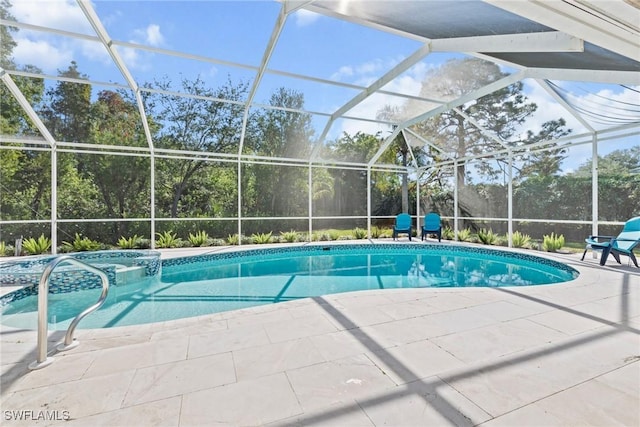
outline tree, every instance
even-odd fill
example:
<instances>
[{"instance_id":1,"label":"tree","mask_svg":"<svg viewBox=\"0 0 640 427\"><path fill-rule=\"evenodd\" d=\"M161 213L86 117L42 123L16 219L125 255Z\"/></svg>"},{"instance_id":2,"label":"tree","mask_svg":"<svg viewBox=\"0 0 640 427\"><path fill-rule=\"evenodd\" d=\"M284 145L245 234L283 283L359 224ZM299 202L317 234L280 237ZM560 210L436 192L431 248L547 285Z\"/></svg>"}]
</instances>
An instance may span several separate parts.
<instances>
[{"instance_id":1,"label":"tree","mask_svg":"<svg viewBox=\"0 0 640 427\"><path fill-rule=\"evenodd\" d=\"M46 200L50 193L50 158L46 152L30 150L28 145L21 144L22 150L0 150L0 190L2 194L0 201L0 210L3 219L37 219L46 218L50 211ZM38 135L36 128L6 86L0 83L0 134L30 136ZM13 50L17 45L12 34L18 32L18 28L4 25L0 27L0 68L7 70L19 69L29 72L41 72L30 64L19 68L12 57ZM13 81L32 107L40 102L44 89L43 80L19 76L14 76ZM11 5L10 1L2 0L0 4L0 18L6 20L16 20L9 12Z\"/></svg>"},{"instance_id":2,"label":"tree","mask_svg":"<svg viewBox=\"0 0 640 427\"><path fill-rule=\"evenodd\" d=\"M33 135L37 134L36 128L4 84L0 84L0 133L12 135ZM19 70L35 73L42 72L38 68L27 64L23 67L18 67L13 58L13 51L17 44L12 34L18 31L16 27L1 25L0 30L0 68L6 70L21 69ZM27 100L33 106L39 103L44 91L44 80L15 76L13 80ZM8 0L0 0L0 19L11 21L15 19L9 11L12 5Z\"/></svg>"},{"instance_id":3,"label":"tree","mask_svg":"<svg viewBox=\"0 0 640 427\"><path fill-rule=\"evenodd\" d=\"M81 84L65 81L59 81L54 88L47 91L47 99L40 112L40 116L49 131L57 141L88 143L89 136L92 86L88 84ZM63 71L59 71L59 76L77 79L88 79L87 75L80 73L76 62L72 61L69 67Z\"/></svg>"},{"instance_id":4,"label":"tree","mask_svg":"<svg viewBox=\"0 0 640 427\"><path fill-rule=\"evenodd\" d=\"M562 148L553 148L520 155L520 158L524 163L519 172L520 177L527 177L532 175L545 176L552 176L558 174L561 168L561 163L566 157L566 150ZM565 128L566 123L564 119L560 118L559 120L547 122L542 125L542 129L536 134L529 130L524 141L525 146L541 141L553 140L570 134L571 130Z\"/></svg>"},{"instance_id":5,"label":"tree","mask_svg":"<svg viewBox=\"0 0 640 427\"><path fill-rule=\"evenodd\" d=\"M365 215L367 211L367 190L368 183L366 170L340 169L329 169L334 181L334 195L332 208L329 212L352 215ZM357 163L366 163L377 151L381 144L380 135L372 135L359 132L354 135L345 134L340 138L328 145L324 156L331 159Z\"/></svg>"},{"instance_id":6,"label":"tree","mask_svg":"<svg viewBox=\"0 0 640 427\"><path fill-rule=\"evenodd\" d=\"M640 166L640 146L635 146L628 149L615 150L604 156L598 156L598 192L599 220L610 221L624 221L639 214L640 210L640 174L631 172ZM591 174L591 161L587 161L568 176L575 180L590 180Z\"/></svg>"},{"instance_id":7,"label":"tree","mask_svg":"<svg viewBox=\"0 0 640 427\"><path fill-rule=\"evenodd\" d=\"M244 109L241 102L246 95L248 88L247 83L241 83L235 86L229 81L224 85L214 90L207 87L201 78L194 80L183 79L181 83L182 91L191 96L180 97L154 93L145 97L145 107L161 126L155 147L196 152L237 153L239 145ZM176 160L169 162L160 162L158 170L158 182L163 189L159 193L171 198L169 216L176 218L180 212L188 212L186 206L182 207L183 199L188 192L206 191L206 183L198 183L194 181L197 174L204 173L210 164L197 158ZM167 91L172 87L169 81L153 83L154 88ZM213 101L205 98L216 99L225 99L232 102Z\"/></svg>"},{"instance_id":8,"label":"tree","mask_svg":"<svg viewBox=\"0 0 640 427\"><path fill-rule=\"evenodd\" d=\"M302 110L304 106L304 95L291 90L280 87L271 97L269 103L274 108L265 110L256 119L256 131L255 136L247 141L247 148L257 155L272 157L284 157L298 159L308 158L314 133L311 124L311 118L309 114L295 112L290 110ZM305 214L307 210L308 180L308 169L296 166L279 167L274 174L274 166L268 165L256 165L249 168L255 175L256 194L260 196L250 203L255 206L254 214L278 216L278 215L291 216Z\"/></svg>"},{"instance_id":9,"label":"tree","mask_svg":"<svg viewBox=\"0 0 640 427\"><path fill-rule=\"evenodd\" d=\"M6 25L2 25L0 28L0 65L3 69L14 68L15 64L12 56L14 48L18 45L17 44L11 33L18 31L18 28ZM15 20L15 18L9 11L12 5L8 0L2 0L0 3L0 19L10 21Z\"/></svg>"},{"instance_id":10,"label":"tree","mask_svg":"<svg viewBox=\"0 0 640 427\"><path fill-rule=\"evenodd\" d=\"M150 161L147 157L100 154L83 154L83 164L87 166L83 172L85 177L91 177L99 192L104 211L100 213L101 217L113 218L148 217L150 213L149 182L150 178ZM90 143L101 145L141 146L147 142L139 116L137 106L124 100L119 93L105 90L99 93L97 101L91 107ZM127 234L128 222L115 222L111 235L119 236Z\"/></svg>"},{"instance_id":11,"label":"tree","mask_svg":"<svg viewBox=\"0 0 640 427\"><path fill-rule=\"evenodd\" d=\"M505 148L491 136L496 136L503 141L510 141L520 126L538 108L535 104L528 101L522 91L523 84L518 82L458 107L466 116L470 117L483 128L485 132L454 110L449 110L416 125L413 130L455 158L463 158L470 155L477 155ZM497 64L474 58L451 59L438 68L432 70L422 84L421 96L440 99L445 101L459 98L464 95L509 75L500 70ZM458 188L464 187L468 171L465 163L460 162L458 173ZM414 101L409 101L407 108L410 112L415 110ZM487 167L484 172L491 173L491 168Z\"/></svg>"},{"instance_id":12,"label":"tree","mask_svg":"<svg viewBox=\"0 0 640 427\"><path fill-rule=\"evenodd\" d=\"M535 142L544 138L553 138L571 131L563 129L564 121L560 120L544 125L542 131L536 134L529 132L524 140L518 140L517 135L521 126L527 118L536 111L537 106L524 95L522 82L518 82L458 107L462 114L453 109L439 114L413 126L412 130L443 151L437 156L447 156L452 159L491 153L509 147L515 147ZM507 76L496 64L475 58L451 59L429 73L422 86L420 95L427 98L434 98L444 101L454 100ZM457 187L459 192L461 209L470 211L473 207L490 201L486 200L476 191L467 191L465 187L472 174L466 162L459 162L457 174ZM475 162L477 174L494 180L504 172L507 158L480 158ZM398 118L407 118L418 115L424 108L419 105L417 101L409 101L395 112ZM528 162L541 161L549 163L549 168L560 163L560 158L552 159L553 152L548 152L544 158L537 159L530 157Z\"/></svg>"}]
</instances>

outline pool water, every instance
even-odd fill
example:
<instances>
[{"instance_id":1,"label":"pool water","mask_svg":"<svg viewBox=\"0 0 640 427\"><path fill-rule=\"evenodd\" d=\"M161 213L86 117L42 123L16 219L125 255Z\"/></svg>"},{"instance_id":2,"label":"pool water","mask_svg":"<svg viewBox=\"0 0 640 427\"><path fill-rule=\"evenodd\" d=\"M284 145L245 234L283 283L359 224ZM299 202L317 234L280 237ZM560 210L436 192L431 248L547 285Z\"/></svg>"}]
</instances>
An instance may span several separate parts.
<instances>
[{"instance_id":1,"label":"pool water","mask_svg":"<svg viewBox=\"0 0 640 427\"><path fill-rule=\"evenodd\" d=\"M424 245L374 247L361 247L301 248L292 251L264 250L169 260L163 263L161 279L148 278L124 285L111 287L105 304L97 311L88 316L79 324L79 328L103 328L157 322L221 312L259 305L276 303L314 296L361 290L407 288L524 286L557 283L574 279L578 275L576 271L559 263L526 255L513 255L507 252L450 247L442 245L429 245L429 249L416 250ZM49 295L49 329L64 330L78 313L96 301L100 293L99 288L66 293ZM7 326L36 329L37 295L13 301L2 309L2 323Z\"/></svg>"}]
</instances>

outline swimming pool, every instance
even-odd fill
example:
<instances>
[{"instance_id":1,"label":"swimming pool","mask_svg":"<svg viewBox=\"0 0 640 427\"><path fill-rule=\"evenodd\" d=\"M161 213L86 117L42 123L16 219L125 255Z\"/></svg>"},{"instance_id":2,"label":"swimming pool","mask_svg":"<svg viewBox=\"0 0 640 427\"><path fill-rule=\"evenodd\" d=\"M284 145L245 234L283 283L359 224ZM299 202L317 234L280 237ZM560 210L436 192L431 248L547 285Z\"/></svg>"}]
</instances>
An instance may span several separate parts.
<instances>
[{"instance_id":1,"label":"swimming pool","mask_svg":"<svg viewBox=\"0 0 640 427\"><path fill-rule=\"evenodd\" d=\"M577 277L577 271L561 263L527 254L456 245L349 244L345 245L311 245L265 249L256 249L163 260L161 278L150 277L111 287L105 304L81 322L78 328L103 328L157 322L202 315L335 293L373 289L447 287L525 286L557 283L572 280ZM100 292L98 288L49 295L49 329L64 330L78 313L96 301ZM36 329L37 295L14 298L10 294L0 299L2 306L2 324L13 327Z\"/></svg>"}]
</instances>

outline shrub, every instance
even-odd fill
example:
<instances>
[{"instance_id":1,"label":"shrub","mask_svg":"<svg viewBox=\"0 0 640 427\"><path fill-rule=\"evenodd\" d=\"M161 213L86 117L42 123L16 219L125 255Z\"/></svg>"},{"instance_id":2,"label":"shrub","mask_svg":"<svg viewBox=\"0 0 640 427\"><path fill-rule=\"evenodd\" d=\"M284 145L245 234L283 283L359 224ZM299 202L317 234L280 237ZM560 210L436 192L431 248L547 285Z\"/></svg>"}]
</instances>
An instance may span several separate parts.
<instances>
[{"instance_id":1,"label":"shrub","mask_svg":"<svg viewBox=\"0 0 640 427\"><path fill-rule=\"evenodd\" d=\"M142 246L142 237L137 235L138 234L133 234L135 235L128 238L123 237L125 236L121 236L117 243L118 247L122 249L134 249L139 247Z\"/></svg>"},{"instance_id":2,"label":"shrub","mask_svg":"<svg viewBox=\"0 0 640 427\"><path fill-rule=\"evenodd\" d=\"M367 230L362 229L357 227L357 228L354 229L353 234L356 239L365 239L367 236Z\"/></svg>"},{"instance_id":3,"label":"shrub","mask_svg":"<svg viewBox=\"0 0 640 427\"><path fill-rule=\"evenodd\" d=\"M258 244L266 244L271 242L272 235L272 231L268 233L254 233L251 237L253 243Z\"/></svg>"},{"instance_id":4,"label":"shrub","mask_svg":"<svg viewBox=\"0 0 640 427\"><path fill-rule=\"evenodd\" d=\"M564 235L556 235L553 231L550 235L543 235L543 250L550 252L555 252L563 247L565 243Z\"/></svg>"},{"instance_id":5,"label":"shrub","mask_svg":"<svg viewBox=\"0 0 640 427\"><path fill-rule=\"evenodd\" d=\"M98 242L87 237L82 237L82 235L78 233L75 233L75 239L71 242L64 241L61 249L65 252L69 252L76 251L74 252L89 251L93 251L101 249L102 245Z\"/></svg>"},{"instance_id":6,"label":"shrub","mask_svg":"<svg viewBox=\"0 0 640 427\"><path fill-rule=\"evenodd\" d=\"M483 228L478 231L477 235L480 242L487 245L494 245L497 243L498 239L498 235L493 232L492 229L488 229L488 230Z\"/></svg>"},{"instance_id":7,"label":"shrub","mask_svg":"<svg viewBox=\"0 0 640 427\"><path fill-rule=\"evenodd\" d=\"M51 241L47 236L46 238L43 233L38 239L30 238L27 239L22 242L22 248L30 255L36 255L45 253L50 250L51 245Z\"/></svg>"},{"instance_id":8,"label":"shrub","mask_svg":"<svg viewBox=\"0 0 640 427\"><path fill-rule=\"evenodd\" d=\"M156 241L156 248L173 248L178 247L181 243L176 234L171 231L166 231L162 233L155 233L158 237Z\"/></svg>"},{"instance_id":9,"label":"shrub","mask_svg":"<svg viewBox=\"0 0 640 427\"><path fill-rule=\"evenodd\" d=\"M341 238L341 234L339 231L335 230L330 230L328 234L329 238L329 239L333 241L338 240Z\"/></svg>"},{"instance_id":10,"label":"shrub","mask_svg":"<svg viewBox=\"0 0 640 427\"><path fill-rule=\"evenodd\" d=\"M227 243L230 245L238 245L240 240L238 234L234 234L232 235L228 235L227 238Z\"/></svg>"},{"instance_id":11,"label":"shrub","mask_svg":"<svg viewBox=\"0 0 640 427\"><path fill-rule=\"evenodd\" d=\"M526 248L530 246L531 240L530 236L526 234L524 234L518 231L517 231L513 233L512 238L512 246L518 248Z\"/></svg>"},{"instance_id":12,"label":"shrub","mask_svg":"<svg viewBox=\"0 0 640 427\"><path fill-rule=\"evenodd\" d=\"M379 227L375 226L371 228L371 234L372 238L376 238L376 239L380 237L382 233Z\"/></svg>"},{"instance_id":13,"label":"shrub","mask_svg":"<svg viewBox=\"0 0 640 427\"><path fill-rule=\"evenodd\" d=\"M8 252L8 249L5 243L6 242L0 241L0 256L6 256Z\"/></svg>"},{"instance_id":14,"label":"shrub","mask_svg":"<svg viewBox=\"0 0 640 427\"><path fill-rule=\"evenodd\" d=\"M147 249L151 248L151 239L147 238L142 238L142 237L139 239L138 248L143 249Z\"/></svg>"},{"instance_id":15,"label":"shrub","mask_svg":"<svg viewBox=\"0 0 640 427\"><path fill-rule=\"evenodd\" d=\"M209 239L207 232L201 230L201 231L196 232L195 234L189 233L189 235L188 239L192 246L196 247L205 246L206 246Z\"/></svg>"},{"instance_id":16,"label":"shrub","mask_svg":"<svg viewBox=\"0 0 640 427\"><path fill-rule=\"evenodd\" d=\"M288 232L282 232L281 235L281 241L283 241L289 243L293 243L299 241L300 237L298 233L296 231L292 230Z\"/></svg>"},{"instance_id":17,"label":"shrub","mask_svg":"<svg viewBox=\"0 0 640 427\"><path fill-rule=\"evenodd\" d=\"M442 229L442 238L446 240L454 240L455 236L454 230L451 227L447 226Z\"/></svg>"},{"instance_id":18,"label":"shrub","mask_svg":"<svg viewBox=\"0 0 640 427\"><path fill-rule=\"evenodd\" d=\"M468 228L464 228L466 229L458 230L458 234L457 236L458 240L462 242L466 242L470 241L471 237L471 230Z\"/></svg>"}]
</instances>

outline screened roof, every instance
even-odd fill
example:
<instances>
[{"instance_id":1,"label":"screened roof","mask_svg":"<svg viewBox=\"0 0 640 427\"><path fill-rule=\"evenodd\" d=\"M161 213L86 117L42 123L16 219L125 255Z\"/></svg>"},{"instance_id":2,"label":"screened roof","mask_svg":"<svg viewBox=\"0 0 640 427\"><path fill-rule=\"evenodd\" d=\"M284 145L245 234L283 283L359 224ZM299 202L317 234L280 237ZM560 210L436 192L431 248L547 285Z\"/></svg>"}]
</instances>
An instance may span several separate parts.
<instances>
[{"instance_id":1,"label":"screened roof","mask_svg":"<svg viewBox=\"0 0 640 427\"><path fill-rule=\"evenodd\" d=\"M18 29L15 67L2 70L2 80L37 126L41 139L48 144L63 143L47 128L13 82L15 76L42 78L50 86L60 81L92 84L94 94L103 89L128 91L137 102L141 124L147 131L146 150L162 149L162 143L149 132L148 114L143 98L155 94L178 104L180 99L196 98L212 103L222 101L236 107L237 127L247 126L247 119L253 111L285 111L310 115L313 137L309 149L280 155L298 161L323 162L320 147L346 132L379 132L385 139L365 163L375 164L400 131L412 147L430 144L411 127L432 116L453 109L519 81L525 82L528 95L555 107L542 109L527 126L542 122L545 114L562 114L578 136L640 127L640 10L635 0L567 0L552 2L495 0L449 1L426 0L412 1L324 1L320 0L204 2L129 1L125 2L66 0L48 2L19 0L9 9L15 20L0 20L0 24ZM421 82L426 72L453 58L477 57L497 63L507 76L458 96L444 99L421 92ZM304 95L304 104L297 107L273 107L268 100L282 86ZM220 155L249 156L243 129ZM180 82L200 80L213 90L195 94ZM72 60L76 62L82 78L60 77L58 71L66 68ZM227 81L247 88L238 94L215 90ZM379 113L386 107L400 110L404 113L386 117ZM626 107L612 107L612 100ZM28 63L39 70L23 68Z\"/></svg>"}]
</instances>

